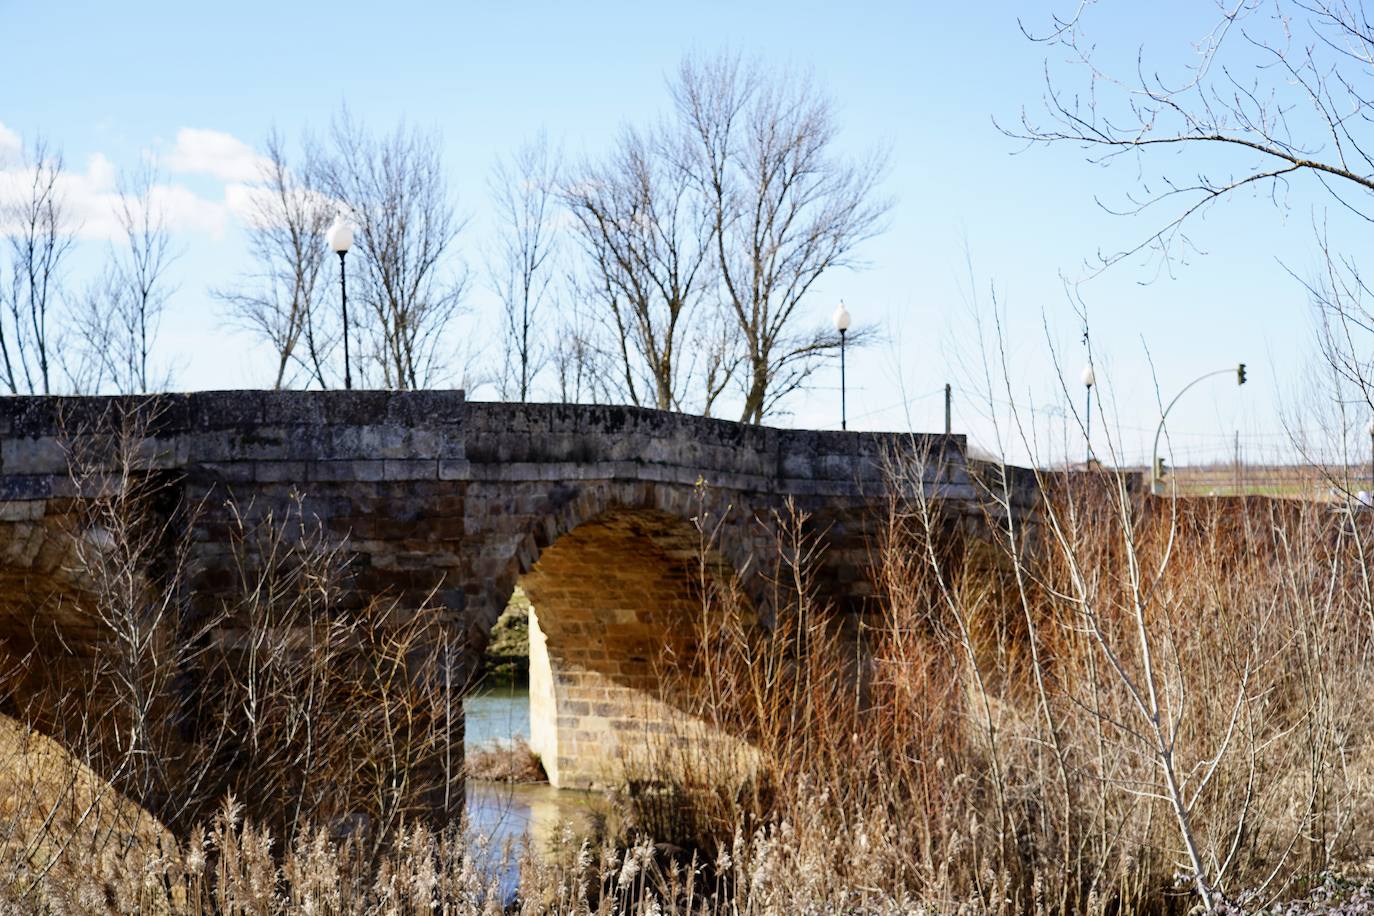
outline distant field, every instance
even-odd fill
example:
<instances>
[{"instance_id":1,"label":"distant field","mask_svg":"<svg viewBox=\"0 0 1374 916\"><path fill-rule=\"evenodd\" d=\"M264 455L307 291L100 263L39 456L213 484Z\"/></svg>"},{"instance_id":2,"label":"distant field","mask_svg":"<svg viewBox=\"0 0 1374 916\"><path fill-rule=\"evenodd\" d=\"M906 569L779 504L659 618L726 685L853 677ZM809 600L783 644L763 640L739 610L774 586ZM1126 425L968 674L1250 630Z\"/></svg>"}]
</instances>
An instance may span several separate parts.
<instances>
[{"instance_id":1,"label":"distant field","mask_svg":"<svg viewBox=\"0 0 1374 916\"><path fill-rule=\"evenodd\" d=\"M1249 495L1299 499L1329 500L1343 500L1346 493L1364 490L1374 491L1368 468L1325 468L1309 465L1240 465L1221 465L1170 467L1165 482L1171 493L1176 486L1178 495L1197 496L1224 496ZM1147 468L1133 468L1139 473L1148 474Z\"/></svg>"}]
</instances>

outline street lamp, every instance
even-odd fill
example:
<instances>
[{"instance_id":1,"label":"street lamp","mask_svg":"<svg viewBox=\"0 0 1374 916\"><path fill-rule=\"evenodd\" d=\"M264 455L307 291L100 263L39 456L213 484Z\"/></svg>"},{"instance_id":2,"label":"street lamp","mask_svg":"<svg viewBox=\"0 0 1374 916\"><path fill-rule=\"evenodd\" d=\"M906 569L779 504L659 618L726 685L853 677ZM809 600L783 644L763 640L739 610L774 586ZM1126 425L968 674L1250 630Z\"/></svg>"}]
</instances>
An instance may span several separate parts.
<instances>
[{"instance_id":1,"label":"street lamp","mask_svg":"<svg viewBox=\"0 0 1374 916\"><path fill-rule=\"evenodd\" d=\"M344 357L345 367L345 389L351 389L351 379L349 345L349 328L346 291L346 276L345 259L353 240L353 229L340 212L326 233L326 240L331 249L339 255L340 268L341 304L343 324Z\"/></svg>"},{"instance_id":2,"label":"street lamp","mask_svg":"<svg viewBox=\"0 0 1374 916\"><path fill-rule=\"evenodd\" d=\"M1095 372L1092 364L1088 363L1082 368L1081 379L1086 390L1085 431L1086 446L1085 469L1090 469L1092 457L1091 440L1091 399L1092 389L1095 384Z\"/></svg>"},{"instance_id":3,"label":"street lamp","mask_svg":"<svg viewBox=\"0 0 1374 916\"><path fill-rule=\"evenodd\" d=\"M840 336L841 376L841 390L842 430L847 430L846 401L845 357L846 335L851 323L850 315L842 301L832 316L833 323Z\"/></svg>"},{"instance_id":4,"label":"street lamp","mask_svg":"<svg viewBox=\"0 0 1374 916\"><path fill-rule=\"evenodd\" d=\"M1155 495L1163 495L1163 484L1158 453L1160 437L1163 431L1168 413L1183 395L1194 386L1207 379L1220 375L1234 373L1237 380L1237 386L1243 386L1247 380L1246 364L1240 363L1236 367L1207 373L1195 379L1178 392L1165 408L1161 415L1154 440L1151 467L1151 492Z\"/></svg>"}]
</instances>

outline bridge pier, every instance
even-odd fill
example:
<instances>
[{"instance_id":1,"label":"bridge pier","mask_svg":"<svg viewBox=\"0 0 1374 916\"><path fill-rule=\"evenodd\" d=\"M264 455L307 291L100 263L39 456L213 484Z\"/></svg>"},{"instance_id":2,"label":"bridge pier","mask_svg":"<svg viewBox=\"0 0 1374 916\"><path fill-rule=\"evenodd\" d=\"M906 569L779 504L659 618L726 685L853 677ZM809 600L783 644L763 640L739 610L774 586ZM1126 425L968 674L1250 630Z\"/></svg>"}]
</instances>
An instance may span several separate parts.
<instances>
[{"instance_id":1,"label":"bridge pier","mask_svg":"<svg viewBox=\"0 0 1374 916\"><path fill-rule=\"evenodd\" d=\"M540 755L553 786L571 788L606 788L665 764L687 739L719 744L726 736L714 735L692 715L690 687L700 675L695 663L706 628L702 576L733 576L719 557L706 552L695 530L681 519L659 511L619 509L603 513L566 534L545 551L521 583L531 601L530 650L531 748Z\"/></svg>"}]
</instances>

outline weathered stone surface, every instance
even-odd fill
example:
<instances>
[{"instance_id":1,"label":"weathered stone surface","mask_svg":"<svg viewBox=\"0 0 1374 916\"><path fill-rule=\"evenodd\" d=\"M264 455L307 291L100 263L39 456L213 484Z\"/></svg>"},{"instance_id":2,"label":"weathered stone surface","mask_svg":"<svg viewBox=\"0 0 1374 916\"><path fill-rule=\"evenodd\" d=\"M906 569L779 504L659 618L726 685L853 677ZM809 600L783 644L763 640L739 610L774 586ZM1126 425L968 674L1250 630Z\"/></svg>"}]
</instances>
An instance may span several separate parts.
<instances>
[{"instance_id":1,"label":"weathered stone surface","mask_svg":"<svg viewBox=\"0 0 1374 916\"><path fill-rule=\"evenodd\" d=\"M65 473L67 466L67 453L62 444L55 436L48 435L37 437L9 437L0 443L0 473L19 475L47 474L52 475Z\"/></svg>"}]
</instances>

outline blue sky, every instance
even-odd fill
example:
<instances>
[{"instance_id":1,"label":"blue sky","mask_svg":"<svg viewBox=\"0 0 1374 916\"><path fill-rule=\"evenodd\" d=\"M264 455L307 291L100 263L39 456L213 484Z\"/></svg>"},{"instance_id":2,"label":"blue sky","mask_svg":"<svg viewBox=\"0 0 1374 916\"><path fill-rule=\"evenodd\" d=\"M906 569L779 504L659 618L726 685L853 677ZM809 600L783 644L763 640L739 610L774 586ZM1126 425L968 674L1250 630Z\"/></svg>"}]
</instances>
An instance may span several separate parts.
<instances>
[{"instance_id":1,"label":"blue sky","mask_svg":"<svg viewBox=\"0 0 1374 916\"><path fill-rule=\"evenodd\" d=\"M977 348L969 314L972 298L988 306L992 287L1005 307L1013 392L1053 441L1045 453L1082 454L1081 436L1062 430L1059 389L1047 340L1062 349L1076 400L1083 352L1062 277L1079 277L1094 253L1128 247L1148 235L1155 220L1106 215L1096 200L1120 201L1139 178L1131 164L1104 170L1070 147L1025 150L994 127L1040 105L1044 62L1063 54L1024 39L1016 17L1038 26L1065 3L918 4L914 3L411 3L61 4L0 0L6 36L0 60L0 119L12 142L42 133L63 147L69 167L92 184L150 151L188 197L177 237L185 252L173 271L178 287L159 344L174 361L178 388L247 387L271 379L249 340L228 329L208 291L248 267L229 199L235 164L197 160L179 139L187 129L222 133L251 146L274 125L292 137L305 127L323 128L341 103L376 128L403 118L443 133L451 184L473 223L459 247L476 269L488 214L487 179L495 159L542 129L574 157L603 149L620 124L650 120L666 106L664 80L685 53L732 50L772 65L808 67L839 103L843 146L856 152L886 144L892 155L886 188L897 200L887 232L861 249L868 269L829 277L810 306L815 321L824 321L842 296L857 322L878 324L884 341L850 361L850 415L856 428L936 430L943 423L939 390L947 380L956 386L956 428L989 445L995 434L976 390ZM1302 289L1284 267L1307 273L1318 263L1310 220L1326 203L1298 192L1286 211L1265 200L1237 199L1192 227L1202 253L1163 277L1144 258L1125 263L1084 285L1109 415L1132 460L1146 448L1158 410L1146 350L1166 396L1201 371L1246 361L1252 382L1240 391L1224 380L1195 392L1172 424L1177 462L1229 457L1234 430L1255 460L1284 450L1279 404L1301 407L1300 374L1315 357L1309 307ZM1208 4L1108 4L1095 14L1104 53L1133 57L1137 43L1179 62L1202 31ZM793 399L779 425L838 427L837 371L824 371L813 392ZM496 326L490 295L478 285L472 294L477 316L458 333L494 338ZM89 239L74 267L77 273L99 256L101 241Z\"/></svg>"}]
</instances>

